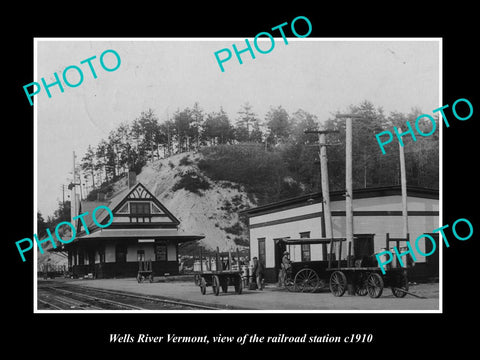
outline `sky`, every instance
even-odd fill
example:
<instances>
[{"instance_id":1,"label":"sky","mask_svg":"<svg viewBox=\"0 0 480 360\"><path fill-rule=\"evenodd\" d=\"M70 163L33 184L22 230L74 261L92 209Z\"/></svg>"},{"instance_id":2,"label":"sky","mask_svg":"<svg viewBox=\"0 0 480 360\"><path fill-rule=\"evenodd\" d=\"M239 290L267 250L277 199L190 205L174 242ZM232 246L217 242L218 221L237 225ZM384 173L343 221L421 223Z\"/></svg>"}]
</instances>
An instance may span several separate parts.
<instances>
[{"instance_id":1,"label":"sky","mask_svg":"<svg viewBox=\"0 0 480 360\"><path fill-rule=\"evenodd\" d=\"M438 39L365 39L361 40L309 38L288 38L288 45L280 38L276 38L273 50L267 54L261 54L253 47L253 39L249 39L255 55L253 60L248 52L241 54L243 65L238 62L232 48L233 43L240 50L246 47L244 38L192 39L171 38L167 39L42 39L36 40L36 69L33 81L40 82L43 77L47 84L53 83L56 71L64 87L63 94L57 85L50 88L51 99L43 89L34 97L37 133L37 208L45 216L52 215L62 197L61 184L67 185L73 164L73 150L79 162L89 144L94 146L120 123L132 121L149 108L153 109L160 121L164 121L177 110L192 106L196 101L205 112L218 111L221 105L233 123L242 104L249 102L257 115L263 120L270 107L282 106L291 114L300 108L317 116L320 123L332 117L333 112L347 110L349 106L368 100L388 113L394 111L408 113L413 107L429 114L440 106L441 68L440 44ZM84 80L78 87L67 87L62 79L63 70L72 64L82 69ZM121 63L117 70L109 72L102 68L99 61L100 55L109 48L120 55ZM213 53L225 48L231 49L232 58L223 64L225 72L221 71ZM117 59L110 53L106 53L104 59L106 67L113 68ZM80 61L96 56L91 62L98 77L94 79L88 65ZM69 69L67 78L72 84L80 81L75 71ZM270 39L259 40L260 49L270 48Z\"/></svg>"}]
</instances>

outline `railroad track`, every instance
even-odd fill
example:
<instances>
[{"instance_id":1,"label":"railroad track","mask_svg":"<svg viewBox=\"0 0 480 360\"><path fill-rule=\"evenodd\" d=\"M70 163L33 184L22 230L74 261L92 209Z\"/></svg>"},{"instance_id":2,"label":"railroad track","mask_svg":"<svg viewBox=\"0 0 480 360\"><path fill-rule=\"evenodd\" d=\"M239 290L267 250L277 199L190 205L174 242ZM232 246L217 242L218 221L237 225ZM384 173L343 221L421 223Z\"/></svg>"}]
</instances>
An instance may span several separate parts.
<instances>
[{"instance_id":1,"label":"railroad track","mask_svg":"<svg viewBox=\"0 0 480 360\"><path fill-rule=\"evenodd\" d=\"M69 286L39 286L37 292L38 308L44 310L144 310L219 310L219 308L169 299L164 299L156 297L120 292L111 290L86 288L78 286L71 285Z\"/></svg>"}]
</instances>

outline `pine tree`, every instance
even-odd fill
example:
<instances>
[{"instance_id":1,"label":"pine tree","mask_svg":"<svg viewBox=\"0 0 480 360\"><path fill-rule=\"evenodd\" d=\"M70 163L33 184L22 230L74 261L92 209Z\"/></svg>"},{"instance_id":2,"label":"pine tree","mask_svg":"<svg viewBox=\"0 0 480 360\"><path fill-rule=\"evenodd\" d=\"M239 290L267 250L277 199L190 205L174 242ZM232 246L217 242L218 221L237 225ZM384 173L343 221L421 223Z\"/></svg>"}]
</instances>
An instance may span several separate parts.
<instances>
[{"instance_id":1,"label":"pine tree","mask_svg":"<svg viewBox=\"0 0 480 360\"><path fill-rule=\"evenodd\" d=\"M91 145L89 145L85 154L81 161L81 168L82 170L87 172L91 176L92 184L92 189L95 189L95 172L96 168L95 157L96 155L94 150Z\"/></svg>"},{"instance_id":2,"label":"pine tree","mask_svg":"<svg viewBox=\"0 0 480 360\"><path fill-rule=\"evenodd\" d=\"M193 135L195 139L196 148L197 152L200 148L200 141L204 119L204 113L197 102L196 101L191 111L191 115L192 119L191 128Z\"/></svg>"},{"instance_id":3,"label":"pine tree","mask_svg":"<svg viewBox=\"0 0 480 360\"><path fill-rule=\"evenodd\" d=\"M269 111L266 115L265 120L267 126L269 130L269 136L268 141L274 145L284 142L287 140L290 134L291 127L291 123L290 118L286 110L279 106L276 108L271 107Z\"/></svg>"},{"instance_id":4,"label":"pine tree","mask_svg":"<svg viewBox=\"0 0 480 360\"><path fill-rule=\"evenodd\" d=\"M239 142L262 142L262 133L260 129L260 122L256 114L253 112L252 107L247 101L241 108L238 112L239 116L237 119L235 129L235 139Z\"/></svg>"}]
</instances>

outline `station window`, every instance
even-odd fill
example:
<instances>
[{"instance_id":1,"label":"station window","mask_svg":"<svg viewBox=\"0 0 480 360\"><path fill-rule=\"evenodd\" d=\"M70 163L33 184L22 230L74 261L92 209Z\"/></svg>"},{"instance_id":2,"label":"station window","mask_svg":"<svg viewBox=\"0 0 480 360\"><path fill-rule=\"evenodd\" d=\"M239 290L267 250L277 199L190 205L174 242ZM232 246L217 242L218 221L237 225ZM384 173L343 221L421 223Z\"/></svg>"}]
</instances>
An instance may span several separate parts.
<instances>
[{"instance_id":1,"label":"station window","mask_svg":"<svg viewBox=\"0 0 480 360\"><path fill-rule=\"evenodd\" d=\"M167 245L165 244L156 244L155 249L155 257L156 261L167 261Z\"/></svg>"},{"instance_id":2,"label":"station window","mask_svg":"<svg viewBox=\"0 0 480 360\"><path fill-rule=\"evenodd\" d=\"M130 214L135 215L150 215L151 211L150 210L150 202L130 202Z\"/></svg>"},{"instance_id":3,"label":"station window","mask_svg":"<svg viewBox=\"0 0 480 360\"><path fill-rule=\"evenodd\" d=\"M310 244L301 244L301 256L302 260L300 261L304 262L307 261L311 261L311 255L310 248Z\"/></svg>"},{"instance_id":4,"label":"station window","mask_svg":"<svg viewBox=\"0 0 480 360\"><path fill-rule=\"evenodd\" d=\"M266 257L265 238L258 238L258 259L265 267L266 261Z\"/></svg>"}]
</instances>

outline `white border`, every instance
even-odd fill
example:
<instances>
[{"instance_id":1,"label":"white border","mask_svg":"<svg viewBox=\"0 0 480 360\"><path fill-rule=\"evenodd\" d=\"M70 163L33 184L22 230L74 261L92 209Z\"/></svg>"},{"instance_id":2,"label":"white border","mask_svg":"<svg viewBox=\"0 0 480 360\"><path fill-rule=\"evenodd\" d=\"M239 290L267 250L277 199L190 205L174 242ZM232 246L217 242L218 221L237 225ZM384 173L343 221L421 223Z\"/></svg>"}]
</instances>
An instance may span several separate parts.
<instances>
[{"instance_id":1,"label":"white border","mask_svg":"<svg viewBox=\"0 0 480 360\"><path fill-rule=\"evenodd\" d=\"M225 313L229 314L248 313L254 314L259 313L304 314L321 313L326 314L343 313L372 313L376 314L393 313L430 313L439 314L443 313L443 248L439 240L439 310L433 310L39 310L37 298L37 246L34 246L34 298L34 313L49 314L69 314L74 313L78 314L95 313L105 314L110 313L128 314L163 313L203 314L207 313L218 314ZM37 67L37 46L39 41L66 41L70 42L81 41L165 41L169 42L198 41L242 41L246 39L237 37L213 38L143 38L128 37L124 38L34 38L34 82L38 78ZM345 41L371 42L378 41L437 41L439 45L439 107L443 105L443 37L425 37L419 38L397 37L393 38L383 37L361 38L293 38L287 37L288 41L336 41L340 42ZM34 215L34 232L37 228L37 168L37 122L38 118L37 107L38 97L34 103ZM443 126L440 126L439 145L439 227L443 226ZM282 37L276 37L273 39L280 41Z\"/></svg>"}]
</instances>

